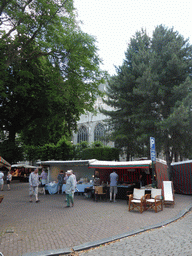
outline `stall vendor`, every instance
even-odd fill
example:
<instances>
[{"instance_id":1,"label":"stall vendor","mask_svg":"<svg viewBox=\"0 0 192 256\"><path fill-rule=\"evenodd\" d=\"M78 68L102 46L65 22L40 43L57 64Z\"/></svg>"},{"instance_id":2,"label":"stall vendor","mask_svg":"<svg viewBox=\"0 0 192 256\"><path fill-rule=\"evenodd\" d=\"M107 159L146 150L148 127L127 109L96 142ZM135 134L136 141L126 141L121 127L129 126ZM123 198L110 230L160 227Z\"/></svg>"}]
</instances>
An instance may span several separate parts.
<instances>
[{"instance_id":1,"label":"stall vendor","mask_svg":"<svg viewBox=\"0 0 192 256\"><path fill-rule=\"evenodd\" d=\"M147 185L147 176L145 171L141 171L141 173L139 179L140 183L140 187L142 187L146 185Z\"/></svg>"}]
</instances>

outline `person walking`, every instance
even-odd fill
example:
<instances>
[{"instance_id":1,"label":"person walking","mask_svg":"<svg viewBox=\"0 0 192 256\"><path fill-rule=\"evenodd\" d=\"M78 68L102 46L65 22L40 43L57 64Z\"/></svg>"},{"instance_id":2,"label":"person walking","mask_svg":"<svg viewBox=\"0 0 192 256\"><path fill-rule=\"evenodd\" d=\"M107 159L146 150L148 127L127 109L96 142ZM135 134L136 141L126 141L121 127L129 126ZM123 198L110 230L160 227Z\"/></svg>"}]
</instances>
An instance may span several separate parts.
<instances>
[{"instance_id":1,"label":"person walking","mask_svg":"<svg viewBox=\"0 0 192 256\"><path fill-rule=\"evenodd\" d=\"M65 172L65 173L64 181L65 185L68 178L67 172ZM67 197L65 197L65 202L67 202Z\"/></svg>"},{"instance_id":2,"label":"person walking","mask_svg":"<svg viewBox=\"0 0 192 256\"><path fill-rule=\"evenodd\" d=\"M116 202L115 198L116 200L117 188L118 176L116 172L115 173L115 169L110 175L110 202L112 202L112 196L113 194L113 198L114 202Z\"/></svg>"},{"instance_id":3,"label":"person walking","mask_svg":"<svg viewBox=\"0 0 192 256\"><path fill-rule=\"evenodd\" d=\"M0 169L0 181L1 191L3 191L4 181L4 174Z\"/></svg>"},{"instance_id":4,"label":"person walking","mask_svg":"<svg viewBox=\"0 0 192 256\"><path fill-rule=\"evenodd\" d=\"M70 203L72 204L72 208L74 206L74 202L73 193L75 190L75 184L73 176L72 178L72 174L71 170L68 170L67 173L68 179L66 181L66 187L65 191L67 199L67 206L65 207L70 207Z\"/></svg>"},{"instance_id":5,"label":"person walking","mask_svg":"<svg viewBox=\"0 0 192 256\"><path fill-rule=\"evenodd\" d=\"M32 204L32 196L35 195L36 202L37 204L40 200L38 198L38 192L39 180L38 169L37 167L34 171L34 172L31 173L29 177L29 189L30 201Z\"/></svg>"},{"instance_id":6,"label":"person walking","mask_svg":"<svg viewBox=\"0 0 192 256\"><path fill-rule=\"evenodd\" d=\"M68 178L67 172L65 172L65 173L64 181L65 185Z\"/></svg>"},{"instance_id":7,"label":"person walking","mask_svg":"<svg viewBox=\"0 0 192 256\"><path fill-rule=\"evenodd\" d=\"M63 170L61 170L57 177L58 181L58 194L60 193L60 189L62 192L62 188L64 181L64 174Z\"/></svg>"},{"instance_id":8,"label":"person walking","mask_svg":"<svg viewBox=\"0 0 192 256\"><path fill-rule=\"evenodd\" d=\"M40 176L41 180L41 185L43 194L45 194L45 186L47 183L47 170L46 172L43 168L42 171L42 172Z\"/></svg>"},{"instance_id":9,"label":"person walking","mask_svg":"<svg viewBox=\"0 0 192 256\"><path fill-rule=\"evenodd\" d=\"M74 170L71 170L72 174L71 175L73 178L74 179L75 189L72 194L74 200L74 195L75 191L77 188L77 183L76 176L73 171Z\"/></svg>"},{"instance_id":10,"label":"person walking","mask_svg":"<svg viewBox=\"0 0 192 256\"><path fill-rule=\"evenodd\" d=\"M8 171L7 178L7 186L9 191L10 189L10 183L12 179L12 175L11 175L10 171Z\"/></svg>"}]
</instances>

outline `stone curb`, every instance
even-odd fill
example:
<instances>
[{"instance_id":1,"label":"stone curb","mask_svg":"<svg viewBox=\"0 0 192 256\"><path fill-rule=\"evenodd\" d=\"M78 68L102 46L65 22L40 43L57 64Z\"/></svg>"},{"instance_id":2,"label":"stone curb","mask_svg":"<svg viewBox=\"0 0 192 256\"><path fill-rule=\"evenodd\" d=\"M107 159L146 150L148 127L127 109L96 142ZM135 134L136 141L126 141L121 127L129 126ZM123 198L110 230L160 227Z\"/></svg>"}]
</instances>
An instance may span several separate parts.
<instances>
[{"instance_id":1,"label":"stone curb","mask_svg":"<svg viewBox=\"0 0 192 256\"><path fill-rule=\"evenodd\" d=\"M147 230L159 228L171 223L177 220L182 217L192 209L192 205L189 205L184 209L177 215L173 218L167 220L158 224L153 225L149 226L136 230L128 232L118 235L114 236L104 239L99 240L92 242L85 243L81 245L77 246L75 246L71 249L67 248L56 250L40 251L42 252L28 253L21 255L23 256L58 256L62 254L69 254L75 251L81 251L89 249L95 247L97 247L103 244L115 241L116 240L120 239L134 235L147 231Z\"/></svg>"},{"instance_id":2,"label":"stone curb","mask_svg":"<svg viewBox=\"0 0 192 256\"><path fill-rule=\"evenodd\" d=\"M87 243L77 246L73 247L74 252L75 251L79 251L89 249L93 247L97 247L103 244L114 241L120 239L130 236L135 235L139 233L144 232L151 229L159 228L177 220L182 217L192 209L192 205L190 205L183 210L177 215L175 217L165 221L158 224L153 225L145 227L141 229L136 230L125 233L115 236L110 237L106 239L98 240L93 242Z\"/></svg>"}]
</instances>

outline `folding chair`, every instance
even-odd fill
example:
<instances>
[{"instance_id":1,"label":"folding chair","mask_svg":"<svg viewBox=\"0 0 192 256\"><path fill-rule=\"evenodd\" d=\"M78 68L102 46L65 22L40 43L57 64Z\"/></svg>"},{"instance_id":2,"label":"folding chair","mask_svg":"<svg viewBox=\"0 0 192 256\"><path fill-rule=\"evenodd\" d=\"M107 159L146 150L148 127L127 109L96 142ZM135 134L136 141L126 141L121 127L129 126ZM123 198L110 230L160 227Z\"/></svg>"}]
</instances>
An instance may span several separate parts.
<instances>
[{"instance_id":1,"label":"folding chair","mask_svg":"<svg viewBox=\"0 0 192 256\"><path fill-rule=\"evenodd\" d=\"M171 181L163 181L163 190L164 200L164 204L165 206L172 205L174 207L175 202L174 195L173 182Z\"/></svg>"},{"instance_id":2,"label":"folding chair","mask_svg":"<svg viewBox=\"0 0 192 256\"><path fill-rule=\"evenodd\" d=\"M136 209L138 209L141 214L145 209L145 190L143 189L138 189L134 188L133 193L134 194L129 195L129 211Z\"/></svg>"},{"instance_id":3,"label":"folding chair","mask_svg":"<svg viewBox=\"0 0 192 256\"><path fill-rule=\"evenodd\" d=\"M103 186L95 186L94 189L95 189L94 194L94 198L97 203L98 199L99 197L100 199L103 198L106 200L107 200L107 194L104 190L103 192Z\"/></svg>"},{"instance_id":4,"label":"folding chair","mask_svg":"<svg viewBox=\"0 0 192 256\"><path fill-rule=\"evenodd\" d=\"M163 204L162 195L162 191L163 190L159 189L152 188L151 190L151 194L152 195L148 194L145 196L146 200L146 202L145 206L146 210L150 209L154 209L157 214L158 209L163 210Z\"/></svg>"}]
</instances>

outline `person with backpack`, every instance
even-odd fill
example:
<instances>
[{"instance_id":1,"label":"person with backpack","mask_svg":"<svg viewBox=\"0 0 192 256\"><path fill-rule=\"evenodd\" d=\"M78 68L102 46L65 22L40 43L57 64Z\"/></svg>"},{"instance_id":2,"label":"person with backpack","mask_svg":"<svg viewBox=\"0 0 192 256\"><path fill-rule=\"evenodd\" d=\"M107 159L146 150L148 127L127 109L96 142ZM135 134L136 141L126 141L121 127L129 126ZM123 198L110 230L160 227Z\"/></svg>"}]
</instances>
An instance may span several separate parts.
<instances>
[{"instance_id":1,"label":"person with backpack","mask_svg":"<svg viewBox=\"0 0 192 256\"><path fill-rule=\"evenodd\" d=\"M59 195L61 190L62 192L62 188L64 181L64 173L62 169L58 175L57 180L58 178L58 193Z\"/></svg>"},{"instance_id":2,"label":"person with backpack","mask_svg":"<svg viewBox=\"0 0 192 256\"><path fill-rule=\"evenodd\" d=\"M12 175L11 175L10 171L8 171L7 178L7 186L9 191L10 189L10 183L12 179Z\"/></svg>"}]
</instances>

